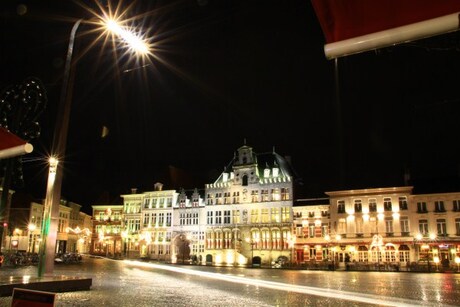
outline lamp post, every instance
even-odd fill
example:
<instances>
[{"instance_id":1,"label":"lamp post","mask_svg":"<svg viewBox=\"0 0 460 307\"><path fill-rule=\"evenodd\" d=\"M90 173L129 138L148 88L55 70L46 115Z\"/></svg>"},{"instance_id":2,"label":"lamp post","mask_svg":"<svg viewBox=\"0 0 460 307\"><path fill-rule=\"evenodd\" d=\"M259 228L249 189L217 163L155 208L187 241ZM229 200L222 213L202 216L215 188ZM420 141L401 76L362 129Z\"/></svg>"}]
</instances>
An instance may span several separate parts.
<instances>
[{"instance_id":1,"label":"lamp post","mask_svg":"<svg viewBox=\"0 0 460 307\"><path fill-rule=\"evenodd\" d=\"M332 252L332 270L335 270L336 261L335 260L336 255L335 252L337 247L335 246L333 246L331 250ZM328 246L333 241L330 235L327 235L324 237L327 242ZM335 237L335 240L337 244L338 244L341 239L341 235L337 234Z\"/></svg>"},{"instance_id":2,"label":"lamp post","mask_svg":"<svg viewBox=\"0 0 460 307\"><path fill-rule=\"evenodd\" d=\"M439 264L440 260L438 256L435 256L433 259L434 262L436 266L436 271L440 270L439 269Z\"/></svg>"},{"instance_id":3,"label":"lamp post","mask_svg":"<svg viewBox=\"0 0 460 307\"><path fill-rule=\"evenodd\" d=\"M293 266L294 247L295 247L296 238L295 236L291 236L288 240L288 246L290 250L290 265Z\"/></svg>"},{"instance_id":4,"label":"lamp post","mask_svg":"<svg viewBox=\"0 0 460 307\"><path fill-rule=\"evenodd\" d=\"M431 248L429 244L430 242L434 242L437 238L436 234L432 233L428 234L428 238L424 238L424 236L420 233L415 236L414 240L414 244L418 244L420 245L418 250L419 252L418 258L420 261L420 252L423 250L426 255L425 255L427 263L427 266L428 272L431 272L430 251ZM439 258L440 257L437 256L433 257L433 260L436 264L437 269L438 267L438 263L434 260L438 260L439 263Z\"/></svg>"},{"instance_id":5,"label":"lamp post","mask_svg":"<svg viewBox=\"0 0 460 307\"><path fill-rule=\"evenodd\" d=\"M28 252L33 253L35 252L35 240L33 239L34 235L33 232L35 231L36 227L37 226L33 223L31 223L28 225L29 237L29 244Z\"/></svg>"},{"instance_id":6,"label":"lamp post","mask_svg":"<svg viewBox=\"0 0 460 307\"><path fill-rule=\"evenodd\" d=\"M38 277L42 277L44 273L52 275L54 268L54 257L56 245L57 231L63 174L62 163L58 165L57 158L52 158L56 161L54 165L50 162L50 171L48 177L48 184L45 202L45 214L42 229L42 238L40 250ZM65 150L68 131L74 79L75 77L75 69L71 69L74 45L76 33L83 19L79 19L74 24L71 31L66 59L62 88L53 144L52 156L61 159L65 159ZM114 35L120 38L127 45L134 50L141 54L149 54L149 47L143 40L128 30L125 29L116 22L116 19L100 18L104 27Z\"/></svg>"},{"instance_id":7,"label":"lamp post","mask_svg":"<svg viewBox=\"0 0 460 307\"><path fill-rule=\"evenodd\" d=\"M253 267L254 251L254 245L258 244L259 241L257 237L255 240L251 238L250 240L250 238L246 238L245 240L249 245L250 243L251 249L251 267Z\"/></svg>"},{"instance_id":8,"label":"lamp post","mask_svg":"<svg viewBox=\"0 0 460 307\"><path fill-rule=\"evenodd\" d=\"M41 233L41 239L40 243L39 254L38 277L42 277L46 269L47 273L52 273L53 268L54 264L54 259L56 239L57 234L56 231L54 233L50 233L51 220L52 216L53 192L58 162L57 158L51 157L49 160L49 169L47 187L47 196L45 200L42 226ZM47 245L47 241L50 239L51 243Z\"/></svg>"},{"instance_id":9,"label":"lamp post","mask_svg":"<svg viewBox=\"0 0 460 307\"><path fill-rule=\"evenodd\" d=\"M455 262L457 266L457 272L459 272L460 261L460 257L455 257Z\"/></svg>"},{"instance_id":10,"label":"lamp post","mask_svg":"<svg viewBox=\"0 0 460 307\"><path fill-rule=\"evenodd\" d=\"M182 234L180 236L181 244L180 253L181 251L182 264L186 263L185 262L185 256L187 249L187 243L189 243L191 239L190 233L186 235Z\"/></svg>"}]
</instances>

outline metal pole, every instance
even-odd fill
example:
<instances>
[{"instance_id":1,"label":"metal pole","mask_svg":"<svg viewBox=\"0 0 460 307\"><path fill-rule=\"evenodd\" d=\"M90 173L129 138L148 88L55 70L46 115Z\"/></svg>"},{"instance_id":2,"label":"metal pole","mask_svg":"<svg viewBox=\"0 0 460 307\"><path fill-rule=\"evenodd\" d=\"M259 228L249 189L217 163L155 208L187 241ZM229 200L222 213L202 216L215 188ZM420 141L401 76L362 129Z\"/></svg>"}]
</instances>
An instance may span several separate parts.
<instances>
[{"instance_id":1,"label":"metal pole","mask_svg":"<svg viewBox=\"0 0 460 307\"><path fill-rule=\"evenodd\" d=\"M38 277L42 277L44 273L52 275L54 268L54 259L56 246L57 232L59 213L59 205L61 196L61 192L63 173L62 163L56 167L52 184L50 184L50 177L48 180L48 186L44 209L45 214L42 226L42 240L40 250L40 260L38 270ZM53 143L53 155L63 160L65 156L65 150L68 131L73 86L74 72L71 68L75 36L82 19L80 19L75 22L71 31L69 42L61 93L59 110ZM51 174L51 168L50 170L49 178Z\"/></svg>"},{"instance_id":2,"label":"metal pole","mask_svg":"<svg viewBox=\"0 0 460 307\"><path fill-rule=\"evenodd\" d=\"M254 246L254 242L251 242L251 267L253 267L253 258L254 258L253 254Z\"/></svg>"}]
</instances>

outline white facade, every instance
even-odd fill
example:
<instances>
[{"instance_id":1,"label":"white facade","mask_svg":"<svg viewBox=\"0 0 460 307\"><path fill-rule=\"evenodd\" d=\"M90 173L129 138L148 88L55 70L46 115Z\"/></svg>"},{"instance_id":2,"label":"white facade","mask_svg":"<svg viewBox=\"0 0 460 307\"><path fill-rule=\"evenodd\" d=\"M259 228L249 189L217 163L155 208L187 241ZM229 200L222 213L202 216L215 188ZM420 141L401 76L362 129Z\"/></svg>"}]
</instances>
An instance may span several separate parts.
<instances>
[{"instance_id":1,"label":"white facade","mask_svg":"<svg viewBox=\"0 0 460 307\"><path fill-rule=\"evenodd\" d=\"M292 176L287 161L274 152L263 154L255 154L251 147L244 145L238 149L233 159L217 180L211 184L207 184L205 192L206 198L206 263L230 265L244 265L248 264L261 265L268 265L279 256L291 257L293 244L292 229Z\"/></svg>"},{"instance_id":2,"label":"white facade","mask_svg":"<svg viewBox=\"0 0 460 307\"><path fill-rule=\"evenodd\" d=\"M174 205L173 222L173 240L172 247L173 249L172 262L182 263L189 259L194 263L203 263L205 256L205 240L206 220L204 199L200 195L196 188L190 195L187 195L186 191L182 190L178 197L178 202Z\"/></svg>"},{"instance_id":3,"label":"white facade","mask_svg":"<svg viewBox=\"0 0 460 307\"><path fill-rule=\"evenodd\" d=\"M130 257L139 257L170 262L172 259L171 244L173 233L173 204L177 203L178 193L174 190L163 190L161 183L156 183L154 191L145 192L140 194L136 193L126 195L122 195L123 200L124 230L123 236L128 243L128 251Z\"/></svg>"}]
</instances>

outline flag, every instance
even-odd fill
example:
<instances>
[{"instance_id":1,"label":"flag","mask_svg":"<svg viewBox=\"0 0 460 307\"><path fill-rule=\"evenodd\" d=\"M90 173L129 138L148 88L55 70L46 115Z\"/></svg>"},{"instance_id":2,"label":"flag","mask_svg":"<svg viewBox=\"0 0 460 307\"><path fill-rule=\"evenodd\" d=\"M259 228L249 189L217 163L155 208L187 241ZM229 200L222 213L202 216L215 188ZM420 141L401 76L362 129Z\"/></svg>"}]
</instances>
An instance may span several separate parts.
<instances>
[{"instance_id":1,"label":"flag","mask_svg":"<svg viewBox=\"0 0 460 307\"><path fill-rule=\"evenodd\" d=\"M449 32L459 30L460 0L311 0L314 9L325 37L326 43L324 48L326 57L330 59L389 46L401 43L443 34Z\"/></svg>"}]
</instances>

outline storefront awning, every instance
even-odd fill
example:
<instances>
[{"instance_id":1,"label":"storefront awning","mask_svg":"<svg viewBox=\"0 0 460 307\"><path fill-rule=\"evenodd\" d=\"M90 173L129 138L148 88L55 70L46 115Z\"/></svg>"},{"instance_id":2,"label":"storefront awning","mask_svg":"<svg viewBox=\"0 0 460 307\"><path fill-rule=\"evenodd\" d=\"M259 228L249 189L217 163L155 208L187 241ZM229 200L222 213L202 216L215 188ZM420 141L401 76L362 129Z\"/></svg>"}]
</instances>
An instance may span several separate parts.
<instances>
[{"instance_id":1,"label":"storefront awning","mask_svg":"<svg viewBox=\"0 0 460 307\"><path fill-rule=\"evenodd\" d=\"M6 129L0 126L0 159L4 159L13 157L33 152L33 146L20 138Z\"/></svg>"},{"instance_id":2,"label":"storefront awning","mask_svg":"<svg viewBox=\"0 0 460 307\"><path fill-rule=\"evenodd\" d=\"M324 48L325 54L328 59L335 58L416 40L459 30L460 1L454 0L435 1L431 0L377 0L373 1L365 0L311 0L326 40Z\"/></svg>"}]
</instances>

